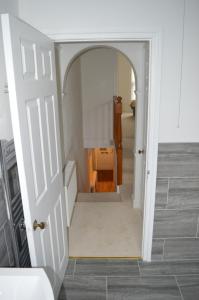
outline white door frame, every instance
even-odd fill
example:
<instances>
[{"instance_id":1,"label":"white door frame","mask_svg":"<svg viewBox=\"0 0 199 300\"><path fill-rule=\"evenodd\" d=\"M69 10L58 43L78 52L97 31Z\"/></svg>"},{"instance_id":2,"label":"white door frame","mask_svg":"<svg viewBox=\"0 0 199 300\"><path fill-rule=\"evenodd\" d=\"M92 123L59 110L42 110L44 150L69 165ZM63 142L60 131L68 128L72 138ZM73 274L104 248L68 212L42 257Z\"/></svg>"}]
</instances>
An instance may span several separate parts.
<instances>
[{"instance_id":1,"label":"white door frame","mask_svg":"<svg viewBox=\"0 0 199 300\"><path fill-rule=\"evenodd\" d=\"M142 257L144 261L151 261L153 231L155 200L157 166L158 146L159 122L161 79L161 32L153 32L144 31L140 32L120 33L86 33L70 34L66 33L60 34L46 34L53 39L55 43L80 42L132 42L145 41L149 42L149 80L148 103L147 133L146 165L145 184L144 207L143 223L142 246Z\"/></svg>"}]
</instances>

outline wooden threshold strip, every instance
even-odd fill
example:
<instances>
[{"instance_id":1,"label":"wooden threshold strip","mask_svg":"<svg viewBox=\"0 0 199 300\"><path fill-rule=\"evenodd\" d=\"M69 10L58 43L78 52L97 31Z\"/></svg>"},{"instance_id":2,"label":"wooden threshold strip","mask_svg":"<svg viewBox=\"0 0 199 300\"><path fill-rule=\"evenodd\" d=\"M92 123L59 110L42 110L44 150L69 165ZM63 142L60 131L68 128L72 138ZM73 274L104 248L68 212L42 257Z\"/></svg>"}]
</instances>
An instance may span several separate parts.
<instances>
[{"instance_id":1,"label":"wooden threshold strip","mask_svg":"<svg viewBox=\"0 0 199 300\"><path fill-rule=\"evenodd\" d=\"M98 257L80 256L69 256L69 259L120 259L135 260L142 260L142 257L138 256L126 257L127 256L123 257L106 257L104 256L100 257L96 256Z\"/></svg>"}]
</instances>

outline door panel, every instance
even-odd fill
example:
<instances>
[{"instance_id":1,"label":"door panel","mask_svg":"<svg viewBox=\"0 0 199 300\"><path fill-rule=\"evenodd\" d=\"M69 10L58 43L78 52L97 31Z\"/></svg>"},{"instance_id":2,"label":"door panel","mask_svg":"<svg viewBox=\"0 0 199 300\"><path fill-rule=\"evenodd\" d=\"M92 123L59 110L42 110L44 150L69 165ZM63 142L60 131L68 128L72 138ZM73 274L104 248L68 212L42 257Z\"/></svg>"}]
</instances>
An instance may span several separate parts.
<instances>
[{"instance_id":1,"label":"door panel","mask_svg":"<svg viewBox=\"0 0 199 300\"><path fill-rule=\"evenodd\" d=\"M31 154L31 161L33 169L33 174L35 194L35 201L38 202L45 192L47 190L46 181L45 163L44 158L45 157L43 144L42 141L42 133L41 116L39 113L40 104L40 100L38 99L33 99L26 101L27 118L28 128L29 139Z\"/></svg>"},{"instance_id":2,"label":"door panel","mask_svg":"<svg viewBox=\"0 0 199 300\"><path fill-rule=\"evenodd\" d=\"M44 49L40 48L41 53L42 65L42 77L47 79L49 80L53 80L52 63L52 52L47 49L43 48Z\"/></svg>"},{"instance_id":3,"label":"door panel","mask_svg":"<svg viewBox=\"0 0 199 300\"><path fill-rule=\"evenodd\" d=\"M135 128L135 133L136 133L135 137L134 158L134 175L135 179L134 190L134 200L133 202L134 208L139 208L144 214L144 202L145 184L146 162L146 151L147 151L146 147L147 135L146 137L147 131L147 115L148 95L148 91L146 88L148 85L148 77L149 67L148 69L149 54L148 45L144 44L140 49L138 58L139 64L139 68L136 69L139 80L137 81L136 100L136 105Z\"/></svg>"},{"instance_id":4,"label":"door panel","mask_svg":"<svg viewBox=\"0 0 199 300\"><path fill-rule=\"evenodd\" d=\"M22 62L22 66L23 76L24 80L31 80L38 79L37 74L37 70L36 65L37 67L36 56L36 48L34 43L29 41L21 40L21 50Z\"/></svg>"},{"instance_id":5,"label":"door panel","mask_svg":"<svg viewBox=\"0 0 199 300\"><path fill-rule=\"evenodd\" d=\"M48 143L49 155L49 159L50 171L51 181L53 181L53 179L59 172L58 165L58 161L57 142L57 134L56 127L55 112L54 97L52 96L47 96L44 101L45 101L46 124L47 130Z\"/></svg>"},{"instance_id":6,"label":"door panel","mask_svg":"<svg viewBox=\"0 0 199 300\"><path fill-rule=\"evenodd\" d=\"M10 101L10 105L13 129L19 173L23 205L29 245L32 266L39 267L44 266L52 283L56 298L66 269L68 252L67 247L66 212L63 189L63 182L61 162L60 140L59 133L58 110L53 42L45 36L24 22L8 15L2 15L2 23L4 44ZM33 221L46 223L45 228L33 230Z\"/></svg>"}]
</instances>

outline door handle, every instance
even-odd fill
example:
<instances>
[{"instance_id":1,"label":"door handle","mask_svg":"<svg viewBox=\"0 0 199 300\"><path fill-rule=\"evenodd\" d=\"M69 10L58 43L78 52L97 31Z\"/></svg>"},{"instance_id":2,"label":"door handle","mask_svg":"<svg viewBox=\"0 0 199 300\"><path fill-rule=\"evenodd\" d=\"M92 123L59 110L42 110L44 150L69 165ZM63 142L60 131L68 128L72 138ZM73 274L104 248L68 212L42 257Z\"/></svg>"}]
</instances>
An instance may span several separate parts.
<instances>
[{"instance_id":1,"label":"door handle","mask_svg":"<svg viewBox=\"0 0 199 300\"><path fill-rule=\"evenodd\" d=\"M48 225L44 222L42 222L38 223L36 219L33 223L33 227L34 231L38 228L42 230L46 228L47 226Z\"/></svg>"},{"instance_id":2,"label":"door handle","mask_svg":"<svg viewBox=\"0 0 199 300\"><path fill-rule=\"evenodd\" d=\"M143 154L144 153L144 149L139 149L138 152L138 154Z\"/></svg>"}]
</instances>

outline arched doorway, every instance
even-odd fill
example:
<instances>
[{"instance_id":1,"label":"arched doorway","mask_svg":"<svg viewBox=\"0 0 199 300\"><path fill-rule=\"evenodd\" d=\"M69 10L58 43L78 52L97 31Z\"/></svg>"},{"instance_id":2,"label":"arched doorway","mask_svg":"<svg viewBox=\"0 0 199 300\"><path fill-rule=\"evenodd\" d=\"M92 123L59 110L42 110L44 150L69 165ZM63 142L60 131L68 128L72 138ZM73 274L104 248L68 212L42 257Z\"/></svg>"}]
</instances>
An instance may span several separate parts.
<instances>
[{"instance_id":1,"label":"arched doorway","mask_svg":"<svg viewBox=\"0 0 199 300\"><path fill-rule=\"evenodd\" d=\"M140 86L137 93L139 93L137 94L141 93L140 88ZM83 52L85 52L85 50L88 50L88 47L84 48L84 51ZM80 51L77 52L79 53L83 51L78 52ZM68 67L70 64L69 62ZM76 54L75 57L77 56ZM68 46L68 45L67 44L67 46ZM84 44L84 46L85 46L85 45ZM101 46L101 45L100 44L100 46ZM67 59L68 59L68 58L67 57Z\"/></svg>"}]
</instances>

